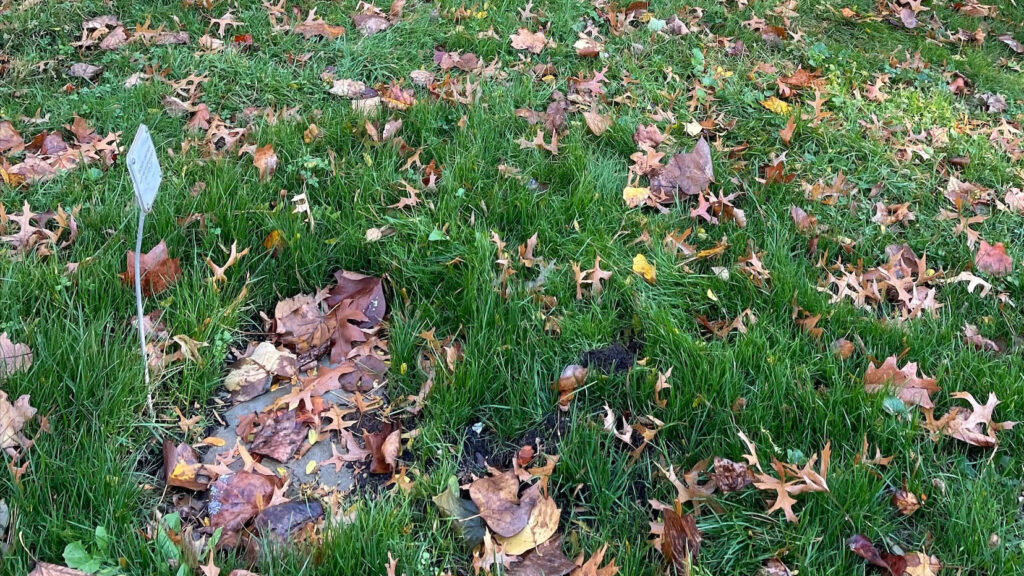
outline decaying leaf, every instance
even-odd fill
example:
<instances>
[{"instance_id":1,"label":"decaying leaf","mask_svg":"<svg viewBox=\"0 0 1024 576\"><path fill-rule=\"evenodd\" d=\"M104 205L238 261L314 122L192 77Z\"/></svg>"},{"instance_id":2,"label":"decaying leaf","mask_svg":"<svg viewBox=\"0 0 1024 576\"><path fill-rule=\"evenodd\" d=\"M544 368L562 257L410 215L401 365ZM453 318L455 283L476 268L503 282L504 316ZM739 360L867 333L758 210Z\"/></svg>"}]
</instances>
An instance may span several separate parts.
<instances>
[{"instance_id":1,"label":"decaying leaf","mask_svg":"<svg viewBox=\"0 0 1024 576\"><path fill-rule=\"evenodd\" d=\"M547 46L548 42L543 31L533 32L525 28L520 28L517 32L511 35L512 47L517 50L526 50L535 54L540 54L543 49Z\"/></svg>"},{"instance_id":2,"label":"decaying leaf","mask_svg":"<svg viewBox=\"0 0 1024 576\"><path fill-rule=\"evenodd\" d=\"M663 515L664 530L661 539L661 552L667 562L675 566L679 573L688 574L699 552L702 536L698 529L693 515L681 516L673 510L667 509L662 511Z\"/></svg>"},{"instance_id":3,"label":"decaying leaf","mask_svg":"<svg viewBox=\"0 0 1024 576\"><path fill-rule=\"evenodd\" d=\"M584 367L576 364L572 364L565 367L555 384L555 387L558 392L558 402L560 410L564 411L568 411L575 390L584 384L588 370Z\"/></svg>"},{"instance_id":4,"label":"decaying leaf","mask_svg":"<svg viewBox=\"0 0 1024 576\"><path fill-rule=\"evenodd\" d=\"M209 482L200 478L201 465L195 451L187 444L183 443L176 445L169 439L165 439L163 446L164 474L168 485L195 490L206 490Z\"/></svg>"},{"instance_id":5,"label":"decaying leaf","mask_svg":"<svg viewBox=\"0 0 1024 576\"><path fill-rule=\"evenodd\" d=\"M449 480L445 490L431 499L444 514L453 519L465 540L471 545L476 545L483 541L486 528L483 520L476 505L470 500L461 497L457 480L453 475Z\"/></svg>"},{"instance_id":6,"label":"decaying leaf","mask_svg":"<svg viewBox=\"0 0 1024 576\"><path fill-rule=\"evenodd\" d=\"M514 472L510 470L505 472L499 472L477 480L470 484L469 489L470 497L479 510L488 527L498 535L507 538L514 536L525 528L532 512L540 498L539 485L534 485L527 489L520 498L519 493L520 481Z\"/></svg>"},{"instance_id":7,"label":"decaying leaf","mask_svg":"<svg viewBox=\"0 0 1024 576\"><path fill-rule=\"evenodd\" d=\"M26 394L22 395L12 404L8 399L6 392L0 390L0 450L5 451L10 457L17 457L21 451L26 450L32 445L33 441L24 435L24 429L27 423L35 417L37 410L30 405L30 396Z\"/></svg>"},{"instance_id":8,"label":"decaying leaf","mask_svg":"<svg viewBox=\"0 0 1024 576\"><path fill-rule=\"evenodd\" d=\"M710 147L705 139L701 138L690 153L674 155L666 165L651 177L650 188L653 193L665 196L671 201L675 201L682 195L693 196L698 194L714 181L714 177Z\"/></svg>"},{"instance_id":9,"label":"decaying leaf","mask_svg":"<svg viewBox=\"0 0 1024 576\"><path fill-rule=\"evenodd\" d=\"M279 349L269 342L261 342L242 356L233 366L224 381L225 388L232 393L233 400L237 403L251 399L263 393L267 390L274 379L278 378L287 380L297 375L298 371L297 359L295 355L288 351Z\"/></svg>"},{"instance_id":10,"label":"decaying leaf","mask_svg":"<svg viewBox=\"0 0 1024 576\"><path fill-rule=\"evenodd\" d=\"M28 576L87 576L87 573L79 570L44 562L38 562Z\"/></svg>"}]
</instances>

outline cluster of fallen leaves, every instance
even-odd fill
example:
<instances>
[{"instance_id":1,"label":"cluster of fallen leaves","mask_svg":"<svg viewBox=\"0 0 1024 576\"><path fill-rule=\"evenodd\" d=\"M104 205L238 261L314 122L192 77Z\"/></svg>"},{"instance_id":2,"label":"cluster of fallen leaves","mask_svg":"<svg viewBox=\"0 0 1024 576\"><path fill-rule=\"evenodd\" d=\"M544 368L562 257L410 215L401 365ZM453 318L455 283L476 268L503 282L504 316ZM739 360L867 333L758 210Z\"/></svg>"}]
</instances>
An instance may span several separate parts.
<instances>
[{"instance_id":1,"label":"cluster of fallen leaves","mask_svg":"<svg viewBox=\"0 0 1024 576\"><path fill-rule=\"evenodd\" d=\"M119 147L120 132L116 132L101 136L82 118L75 116L72 124L64 126L64 132L58 130L40 132L27 143L9 120L0 120L0 180L10 186L20 186L50 179L62 172L74 169L82 165L94 163L104 167L111 166L121 151ZM70 134L70 142L66 138L66 134ZM34 119L23 119L28 123Z\"/></svg>"},{"instance_id":2,"label":"cluster of fallen leaves","mask_svg":"<svg viewBox=\"0 0 1024 576\"><path fill-rule=\"evenodd\" d=\"M751 486L775 497L766 513L782 510L789 522L799 522L793 508L797 501L794 496L810 492L830 492L826 480L830 463L831 449L829 444L817 455L811 456L803 466L780 462L773 457L770 471L763 470L755 445L741 431L738 435L747 447L747 453L743 454L746 464L715 456L712 471L708 470L708 460L700 461L680 478L671 465L668 470L660 469L676 490L676 497L671 505L651 499L652 509L662 514L662 522L651 522L652 543L662 554L667 563L674 566L682 573L689 574L698 555L703 537L695 522L704 504L717 511L722 511L722 506L714 499L715 492L728 493L737 492ZM768 560L766 567L775 567L788 574L788 570L779 558ZM692 514L682 514L685 504L693 508Z\"/></svg>"},{"instance_id":3,"label":"cluster of fallen leaves","mask_svg":"<svg viewBox=\"0 0 1024 576\"><path fill-rule=\"evenodd\" d=\"M34 213L26 200L20 213L9 214L5 206L0 202L0 242L7 244L17 255L24 256L34 253L39 256L48 256L58 249L64 249L71 245L78 236L78 226L76 218L80 209L79 205L67 212L62 206L55 211L49 211L41 213Z\"/></svg>"},{"instance_id":4,"label":"cluster of fallen leaves","mask_svg":"<svg viewBox=\"0 0 1024 576\"><path fill-rule=\"evenodd\" d=\"M49 425L46 416L40 416L37 420L37 409L30 404L30 394L22 394L12 404L5 391L0 390L0 450L4 453L8 470L17 483L27 470L29 462L26 457L28 451L34 444L41 433L48 431ZM32 350L26 344L13 342L6 332L0 334L0 383L18 374L26 371L31 367L33 360ZM27 428L31 422L35 422L35 431L32 437L26 436ZM24 463L18 465L24 459Z\"/></svg>"},{"instance_id":5,"label":"cluster of fallen leaves","mask_svg":"<svg viewBox=\"0 0 1024 576\"><path fill-rule=\"evenodd\" d=\"M164 469L168 485L189 491L177 501L183 519L194 521L196 536L222 529L219 548L241 546L249 552L258 544L256 536L314 541L327 504L334 509L334 518L342 518L336 486L322 485L304 497L296 497L284 465L302 456L318 442L330 442L332 456L319 462L310 461L305 474L313 474L322 467L358 466L373 475L384 475L399 486L409 481L398 467L403 440L416 434L402 431L396 423L369 418L380 407L390 359L382 322L387 310L381 279L341 270L335 274L335 284L314 294L301 294L278 302L272 318L266 318L269 340L250 342L245 351L238 351L224 383L234 403L246 402L280 389L288 391L265 402L266 406L228 423L237 435L235 446L219 451L214 459L202 459L191 444L164 442ZM225 440L213 435L199 442L201 446L224 447ZM363 426L361 442L350 428ZM364 428L374 422L375 432Z\"/></svg>"},{"instance_id":6,"label":"cluster of fallen leaves","mask_svg":"<svg viewBox=\"0 0 1024 576\"><path fill-rule=\"evenodd\" d=\"M1000 403L995 393L990 393L986 404L979 404L971 393L961 391L950 394L954 398L965 400L971 405L970 409L958 406L952 408L944 415L936 420L934 416L934 404L930 395L940 390L935 379L920 375L917 363L911 362L899 368L897 356L890 356L878 365L871 361L863 378L865 391L869 393L891 392L906 405L920 407L926 419L923 426L935 436L947 436L978 447L995 447L998 441L997 431L1012 429L1016 422L996 422L992 420L995 407Z\"/></svg>"},{"instance_id":7,"label":"cluster of fallen leaves","mask_svg":"<svg viewBox=\"0 0 1024 576\"><path fill-rule=\"evenodd\" d=\"M562 537L558 532L562 510L548 493L548 480L558 460L557 456L535 455L531 446L525 446L513 460L513 469L504 471L489 467L487 475L460 487L455 478L451 478L445 491L434 497L433 501L446 516L452 519L465 541L474 547L472 565L475 574L506 574L510 576L584 576L591 575L612 576L620 571L612 560L602 567L607 544L587 560L581 555L572 562L562 552ZM530 467L535 460L544 464ZM468 493L469 498L463 497L463 490Z\"/></svg>"}]
</instances>

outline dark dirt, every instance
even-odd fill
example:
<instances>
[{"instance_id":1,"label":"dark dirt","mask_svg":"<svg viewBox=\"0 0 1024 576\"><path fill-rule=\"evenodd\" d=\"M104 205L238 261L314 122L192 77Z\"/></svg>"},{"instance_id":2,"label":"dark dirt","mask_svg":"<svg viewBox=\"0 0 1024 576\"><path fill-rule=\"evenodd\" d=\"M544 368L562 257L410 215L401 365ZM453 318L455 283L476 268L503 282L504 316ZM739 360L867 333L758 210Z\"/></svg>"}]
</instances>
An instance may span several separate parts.
<instances>
[{"instance_id":1,"label":"dark dirt","mask_svg":"<svg viewBox=\"0 0 1024 576\"><path fill-rule=\"evenodd\" d=\"M534 427L522 434L513 442L503 442L496 437L493 432L487 429L478 434L471 426L464 430L462 445L462 454L457 473L460 482L470 482L474 477L486 475L488 466L504 470L512 468L513 461L521 448L528 445L532 447L537 455L543 453L551 455L557 454L559 445L568 428L569 419L559 412L553 412Z\"/></svg>"},{"instance_id":2,"label":"dark dirt","mask_svg":"<svg viewBox=\"0 0 1024 576\"><path fill-rule=\"evenodd\" d=\"M602 347L593 349L583 352L580 358L580 365L607 374L627 372L633 365L642 347L642 343L637 340L631 340L624 344L618 342Z\"/></svg>"}]
</instances>

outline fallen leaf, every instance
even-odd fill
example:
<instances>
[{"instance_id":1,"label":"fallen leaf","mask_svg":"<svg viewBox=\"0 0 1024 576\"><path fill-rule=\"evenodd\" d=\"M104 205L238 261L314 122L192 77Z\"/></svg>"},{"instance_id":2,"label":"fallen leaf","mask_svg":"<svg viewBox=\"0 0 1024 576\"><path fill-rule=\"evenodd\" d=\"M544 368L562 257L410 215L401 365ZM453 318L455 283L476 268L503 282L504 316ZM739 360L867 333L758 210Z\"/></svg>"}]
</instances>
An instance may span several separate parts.
<instances>
[{"instance_id":1,"label":"fallen leaf","mask_svg":"<svg viewBox=\"0 0 1024 576\"><path fill-rule=\"evenodd\" d=\"M72 65L68 71L68 75L72 77L82 78L91 81L100 75L103 71L103 67L93 65L79 62Z\"/></svg>"},{"instance_id":2,"label":"fallen leaf","mask_svg":"<svg viewBox=\"0 0 1024 576\"><path fill-rule=\"evenodd\" d=\"M469 492L472 500L480 510L480 514L490 529L500 536L508 538L516 535L525 528L533 510L540 498L539 486L535 484L526 490L520 500L518 493L520 482L514 471L510 470L478 479L469 485Z\"/></svg>"},{"instance_id":3,"label":"fallen leaf","mask_svg":"<svg viewBox=\"0 0 1024 576\"><path fill-rule=\"evenodd\" d=\"M736 462L716 456L713 461L714 471L711 476L716 486L723 492L735 492L740 490L753 483L754 479L753 473L746 464Z\"/></svg>"},{"instance_id":4,"label":"fallen leaf","mask_svg":"<svg viewBox=\"0 0 1024 576\"><path fill-rule=\"evenodd\" d=\"M686 574L690 573L692 564L696 559L699 552L702 536L696 525L693 514L681 516L671 509L663 510L664 528L661 544L661 551L666 561L674 566L681 573Z\"/></svg>"},{"instance_id":5,"label":"fallen leaf","mask_svg":"<svg viewBox=\"0 0 1024 576\"><path fill-rule=\"evenodd\" d=\"M918 363L909 363L900 369L897 365L897 356L890 356L884 360L882 364L876 366L874 362L870 362L864 377L864 388L867 393L873 394L890 389L895 393L897 397L908 404L929 408L935 407L930 398L930 393L939 391L935 379L924 376L918 376Z\"/></svg>"},{"instance_id":6,"label":"fallen leaf","mask_svg":"<svg viewBox=\"0 0 1024 576\"><path fill-rule=\"evenodd\" d=\"M44 562L37 562L33 570L27 576L86 576L88 574L79 570Z\"/></svg>"},{"instance_id":7,"label":"fallen leaf","mask_svg":"<svg viewBox=\"0 0 1024 576\"><path fill-rule=\"evenodd\" d=\"M523 556L520 561L513 564L506 572L507 576L565 576L575 569L576 565L562 553L562 536L554 535L535 550Z\"/></svg>"},{"instance_id":8,"label":"fallen leaf","mask_svg":"<svg viewBox=\"0 0 1024 576\"><path fill-rule=\"evenodd\" d=\"M25 425L33 419L38 410L30 405L30 396L26 394L21 395L13 404L9 402L6 392L0 390L0 448L13 458L19 454L19 450L29 448L33 441L26 437L23 433Z\"/></svg>"},{"instance_id":9,"label":"fallen leaf","mask_svg":"<svg viewBox=\"0 0 1024 576\"><path fill-rule=\"evenodd\" d=\"M163 445L164 475L168 485L199 491L208 489L208 481L201 481L198 476L202 466L195 451L187 443L174 444L170 439L165 439Z\"/></svg>"},{"instance_id":10,"label":"fallen leaf","mask_svg":"<svg viewBox=\"0 0 1024 576\"><path fill-rule=\"evenodd\" d=\"M915 494L904 489L898 489L893 492L891 501L901 515L906 516L911 516L921 507L921 503Z\"/></svg>"},{"instance_id":11,"label":"fallen leaf","mask_svg":"<svg viewBox=\"0 0 1024 576\"><path fill-rule=\"evenodd\" d=\"M583 111L582 114L589 130L596 136L600 136L610 128L613 122L610 115L602 115L594 111Z\"/></svg>"},{"instance_id":12,"label":"fallen leaf","mask_svg":"<svg viewBox=\"0 0 1024 576\"><path fill-rule=\"evenodd\" d=\"M162 292L178 281L181 275L178 259L169 257L166 243L162 240L147 253L141 255L140 260L141 284L143 296L152 296ZM119 275L123 283L129 286L134 286L135 279L134 258L134 251L128 251L126 259L127 271Z\"/></svg>"},{"instance_id":13,"label":"fallen leaf","mask_svg":"<svg viewBox=\"0 0 1024 576\"><path fill-rule=\"evenodd\" d=\"M445 490L431 499L446 516L453 519L465 540L471 545L475 545L483 541L484 535L486 530L484 521L476 505L471 501L461 497L457 479L452 475Z\"/></svg>"},{"instance_id":14,"label":"fallen leaf","mask_svg":"<svg viewBox=\"0 0 1024 576\"><path fill-rule=\"evenodd\" d=\"M237 541L239 531L261 510L269 504L275 488L275 484L272 478L258 473L242 471L234 474L219 477L210 487L209 509L210 513L210 525L214 528L222 528L224 532L222 538L222 545L231 546Z\"/></svg>"},{"instance_id":15,"label":"fallen leaf","mask_svg":"<svg viewBox=\"0 0 1024 576\"><path fill-rule=\"evenodd\" d=\"M295 410L280 410L270 415L269 419L263 422L254 436L249 449L251 453L266 456L282 463L289 461L292 456L307 437L307 431L313 422L313 418L307 413L301 417Z\"/></svg>"},{"instance_id":16,"label":"fallen leaf","mask_svg":"<svg viewBox=\"0 0 1024 576\"><path fill-rule=\"evenodd\" d=\"M278 165L278 157L275 152L272 144L268 144L255 150L253 154L253 164L258 170L259 177L260 181L266 182L273 174L276 170Z\"/></svg>"},{"instance_id":17,"label":"fallen leaf","mask_svg":"<svg viewBox=\"0 0 1024 576\"><path fill-rule=\"evenodd\" d=\"M559 400L558 399L559 408L563 411L568 411L575 390L584 384L588 370L584 367L576 364L572 364L565 367L555 385L558 392Z\"/></svg>"},{"instance_id":18,"label":"fallen leaf","mask_svg":"<svg viewBox=\"0 0 1024 576\"><path fill-rule=\"evenodd\" d=\"M690 153L676 154L669 161L658 173L651 177L650 188L653 193L668 195L673 201L679 198L680 193L690 196L697 195L707 187L714 179L710 147L705 139L701 138Z\"/></svg>"},{"instance_id":19,"label":"fallen leaf","mask_svg":"<svg viewBox=\"0 0 1024 576\"><path fill-rule=\"evenodd\" d=\"M789 104L781 100L774 96L773 96L768 99L760 102L762 106L777 115L786 116L790 115L792 108Z\"/></svg>"},{"instance_id":20,"label":"fallen leaf","mask_svg":"<svg viewBox=\"0 0 1024 576\"><path fill-rule=\"evenodd\" d=\"M559 525L561 511L551 497L540 497L535 504L525 527L517 534L509 538L505 538L499 535L494 538L502 544L503 551L507 554L520 555L541 545L554 535Z\"/></svg>"},{"instance_id":21,"label":"fallen leaf","mask_svg":"<svg viewBox=\"0 0 1024 576\"><path fill-rule=\"evenodd\" d=\"M517 32L511 35L512 47L517 50L527 50L535 54L539 54L546 47L548 42L543 31L533 32L525 28L520 28Z\"/></svg>"},{"instance_id":22,"label":"fallen leaf","mask_svg":"<svg viewBox=\"0 0 1024 576\"><path fill-rule=\"evenodd\" d=\"M224 381L224 387L230 392L235 403L246 401L262 394L268 390L274 379L288 380L298 374L297 357L290 352L276 348L271 342L261 342L234 364Z\"/></svg>"},{"instance_id":23,"label":"fallen leaf","mask_svg":"<svg viewBox=\"0 0 1024 576\"><path fill-rule=\"evenodd\" d=\"M796 126L795 120L795 116L790 116L787 121L786 126L778 132L780 137L785 145L789 146L795 130Z\"/></svg>"},{"instance_id":24,"label":"fallen leaf","mask_svg":"<svg viewBox=\"0 0 1024 576\"><path fill-rule=\"evenodd\" d=\"M316 9L314 6L309 12L305 20L296 25L292 30L293 33L301 35L307 39L317 36L331 40L336 39L346 33L344 27L329 24L316 15Z\"/></svg>"},{"instance_id":25,"label":"fallen leaf","mask_svg":"<svg viewBox=\"0 0 1024 576\"><path fill-rule=\"evenodd\" d=\"M32 364L33 360L32 350L25 344L15 343L10 340L7 331L0 334L0 380L19 372L27 371Z\"/></svg>"},{"instance_id":26,"label":"fallen leaf","mask_svg":"<svg viewBox=\"0 0 1024 576\"><path fill-rule=\"evenodd\" d=\"M992 422L994 409L1000 402L994 393L990 393L987 402L983 405L978 403L976 399L968 392L957 392L950 395L954 398L966 400L971 406L971 410L958 406L953 407L943 416L937 420L934 419L931 408L925 411L926 420L924 426L935 435L941 434L954 438L975 446L984 447L994 447L998 442L997 431L1012 429L1016 423L1011 421L1003 422Z\"/></svg>"},{"instance_id":27,"label":"fallen leaf","mask_svg":"<svg viewBox=\"0 0 1024 576\"><path fill-rule=\"evenodd\" d=\"M990 246L985 240L980 240L980 245L974 260L975 268L989 275L998 277L1007 275L1012 271L1013 265L1013 259L1006 253L1006 249L1002 241Z\"/></svg>"},{"instance_id":28,"label":"fallen leaf","mask_svg":"<svg viewBox=\"0 0 1024 576\"><path fill-rule=\"evenodd\" d=\"M656 270L655 266L648 262L645 256L641 254L637 254L633 259L632 271L644 278L645 281L650 284L654 284L656 280Z\"/></svg>"}]
</instances>

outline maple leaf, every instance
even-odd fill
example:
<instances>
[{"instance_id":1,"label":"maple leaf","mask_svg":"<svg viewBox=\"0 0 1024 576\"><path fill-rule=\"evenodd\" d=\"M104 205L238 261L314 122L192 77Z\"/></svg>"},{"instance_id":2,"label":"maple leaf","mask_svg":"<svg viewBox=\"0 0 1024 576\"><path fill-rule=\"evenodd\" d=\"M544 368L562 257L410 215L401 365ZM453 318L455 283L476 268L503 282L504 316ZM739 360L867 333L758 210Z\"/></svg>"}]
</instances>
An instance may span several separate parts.
<instances>
[{"instance_id":1,"label":"maple leaf","mask_svg":"<svg viewBox=\"0 0 1024 576\"><path fill-rule=\"evenodd\" d=\"M1001 241L992 246L984 240L980 240L980 245L975 257L974 262L976 269L989 275L998 277L1007 275L1012 271L1013 265L1013 260L1006 252L1005 246Z\"/></svg>"},{"instance_id":2,"label":"maple leaf","mask_svg":"<svg viewBox=\"0 0 1024 576\"><path fill-rule=\"evenodd\" d=\"M876 366L874 362L870 362L864 377L864 388L866 392L872 394L884 391L891 388L900 399L908 404L929 408L935 407L930 398L930 393L939 391L935 379L923 376L918 376L918 363L910 362L900 369L897 365L897 357L893 355L885 359L882 364Z\"/></svg>"},{"instance_id":3,"label":"maple leaf","mask_svg":"<svg viewBox=\"0 0 1024 576\"><path fill-rule=\"evenodd\" d=\"M169 257L166 243L162 240L148 252L140 256L140 265L142 293L146 296L152 296L162 292L178 281L181 275L181 271L178 259ZM127 270L119 276L123 283L129 286L133 286L135 281L134 252L129 250L126 258Z\"/></svg>"},{"instance_id":4,"label":"maple leaf","mask_svg":"<svg viewBox=\"0 0 1024 576\"><path fill-rule=\"evenodd\" d=\"M547 45L548 42L543 31L533 32L526 28L520 28L518 31L510 36L512 47L517 50L526 50L535 54L540 54Z\"/></svg>"},{"instance_id":5,"label":"maple leaf","mask_svg":"<svg viewBox=\"0 0 1024 576\"><path fill-rule=\"evenodd\" d=\"M680 193L691 196L698 194L708 186L714 179L710 147L703 136L697 143L692 151L688 153L674 155L664 167L651 177L650 186L652 192L665 195L677 199Z\"/></svg>"}]
</instances>

